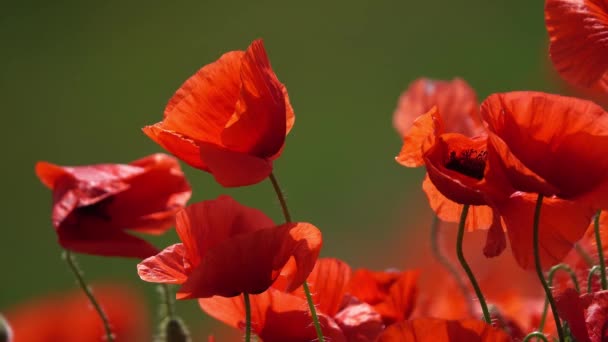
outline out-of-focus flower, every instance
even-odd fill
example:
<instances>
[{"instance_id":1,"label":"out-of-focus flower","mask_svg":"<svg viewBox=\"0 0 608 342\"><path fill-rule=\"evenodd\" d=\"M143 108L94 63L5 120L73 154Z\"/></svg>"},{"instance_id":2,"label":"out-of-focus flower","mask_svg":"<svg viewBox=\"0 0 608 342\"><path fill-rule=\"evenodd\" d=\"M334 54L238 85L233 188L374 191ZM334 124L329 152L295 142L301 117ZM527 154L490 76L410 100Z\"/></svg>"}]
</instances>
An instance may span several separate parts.
<instances>
[{"instance_id":1,"label":"out-of-focus flower","mask_svg":"<svg viewBox=\"0 0 608 342\"><path fill-rule=\"evenodd\" d=\"M171 99L165 109L163 121L142 129L150 138L182 160L194 167L211 173L219 183L226 187L243 186L257 183L266 178L272 171L272 161L280 156L287 135L294 123L294 113L289 101L286 89L279 81L271 67L262 40L256 40L244 51L234 51L226 53L213 63L206 65L184 83Z\"/></svg>"},{"instance_id":2,"label":"out-of-focus flower","mask_svg":"<svg viewBox=\"0 0 608 342\"><path fill-rule=\"evenodd\" d=\"M43 184L52 190L53 196L52 221L57 233L60 245L66 249L81 253L109 256L118 256L144 258L157 253L157 249L141 238L128 234L126 230L151 234L161 234L173 224L175 212L186 204L191 194L191 189L182 172L176 158L163 154L155 154L126 164L101 164L86 166L60 166L45 162L37 162L35 171Z\"/></svg>"},{"instance_id":3,"label":"out-of-focus flower","mask_svg":"<svg viewBox=\"0 0 608 342\"><path fill-rule=\"evenodd\" d=\"M608 53L608 8L605 1L601 0L545 0L545 21L550 40L550 57L555 67L562 77L573 84L582 87L599 89L608 93L608 61L605 57Z\"/></svg>"},{"instance_id":4,"label":"out-of-focus flower","mask_svg":"<svg viewBox=\"0 0 608 342\"><path fill-rule=\"evenodd\" d=\"M14 337L13 342L57 342L106 341L105 331L101 320L97 313L91 306L86 296L80 290L41 298L15 306L6 312L7 319L13 330ZM108 317L116 342L147 341L151 340L147 318L148 314L143 301L137 293L125 288L114 285L94 286L95 295Z\"/></svg>"},{"instance_id":5,"label":"out-of-focus flower","mask_svg":"<svg viewBox=\"0 0 608 342\"><path fill-rule=\"evenodd\" d=\"M556 295L556 303L560 316L567 322L571 332L577 342L600 342L608 340L608 291L602 291L579 295L574 289L570 288Z\"/></svg>"},{"instance_id":6,"label":"out-of-focus flower","mask_svg":"<svg viewBox=\"0 0 608 342\"><path fill-rule=\"evenodd\" d=\"M223 195L214 200L204 201L189 206L176 214L176 230L182 242L168 247L157 255L144 260L138 266L139 276L145 281L159 283L182 284L177 293L177 299L203 298L216 295L228 297L236 296L242 293L257 294L269 288L292 257L295 269L286 286L290 291L300 286L311 272L317 259L322 243L321 232L310 223L286 223L278 226L261 211L241 205L230 197Z\"/></svg>"},{"instance_id":7,"label":"out-of-focus flower","mask_svg":"<svg viewBox=\"0 0 608 342\"><path fill-rule=\"evenodd\" d=\"M387 328L376 341L381 342L406 341L418 341L422 342L441 341L451 341L458 342L462 341L479 342L508 342L513 340L506 333L481 321L469 319L469 320L452 321L433 318L422 318L402 322Z\"/></svg>"}]
</instances>

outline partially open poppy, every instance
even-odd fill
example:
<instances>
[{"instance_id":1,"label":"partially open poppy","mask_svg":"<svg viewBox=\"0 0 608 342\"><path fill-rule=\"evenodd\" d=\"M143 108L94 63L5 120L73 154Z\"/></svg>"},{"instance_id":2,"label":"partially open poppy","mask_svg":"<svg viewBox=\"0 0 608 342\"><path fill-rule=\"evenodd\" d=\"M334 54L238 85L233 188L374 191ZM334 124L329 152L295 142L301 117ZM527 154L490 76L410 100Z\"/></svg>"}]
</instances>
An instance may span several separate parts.
<instances>
[{"instance_id":1,"label":"partially open poppy","mask_svg":"<svg viewBox=\"0 0 608 342\"><path fill-rule=\"evenodd\" d=\"M606 57L608 49L608 8L605 1L599 0L545 0L545 21L550 40L550 57L558 72L568 81L579 87L596 88L608 93L608 61Z\"/></svg>"},{"instance_id":2,"label":"partially open poppy","mask_svg":"<svg viewBox=\"0 0 608 342\"><path fill-rule=\"evenodd\" d=\"M560 316L567 322L573 335L577 342L602 342L608 340L608 291L602 291L580 295L573 289L570 288L560 293L556 296L556 302Z\"/></svg>"},{"instance_id":3,"label":"partially open poppy","mask_svg":"<svg viewBox=\"0 0 608 342\"><path fill-rule=\"evenodd\" d=\"M158 252L157 248L140 238L129 234L124 230L153 234L164 233L173 223L175 213L185 205L191 194L191 189L182 172L176 158L163 154L156 154L125 164L101 164L86 166L60 166L45 162L37 162L35 171L43 184L53 191L52 221L58 235L59 242L65 249L88 254L145 258Z\"/></svg>"},{"instance_id":4,"label":"partially open poppy","mask_svg":"<svg viewBox=\"0 0 608 342\"><path fill-rule=\"evenodd\" d=\"M143 128L144 133L167 150L191 166L211 173L220 184L227 187L243 186L257 183L266 178L272 171L272 161L280 156L287 135L293 125L295 117L284 85L280 83L271 67L262 40L256 40L244 51L234 51L226 53L213 63L206 65L184 83L171 99L165 109L163 121Z\"/></svg>"},{"instance_id":5,"label":"partially open poppy","mask_svg":"<svg viewBox=\"0 0 608 342\"><path fill-rule=\"evenodd\" d=\"M202 298L216 295L230 297L244 293L255 294L263 292L274 282L290 259L294 262L295 271L286 284L289 292L302 285L314 267L322 244L321 232L310 223L286 223L278 226L261 211L241 205L230 197L223 195L214 200L204 201L191 205L176 214L176 230L182 242L168 247L157 255L144 260L138 266L138 272L141 279L148 282L178 284L182 285L176 294L178 299Z\"/></svg>"},{"instance_id":6,"label":"partially open poppy","mask_svg":"<svg viewBox=\"0 0 608 342\"><path fill-rule=\"evenodd\" d=\"M462 341L479 342L508 342L513 340L506 333L481 321L469 319L469 320L452 321L433 318L423 318L405 321L387 328L376 341L381 342L404 341L418 341L422 342L441 341L451 341L458 342Z\"/></svg>"},{"instance_id":7,"label":"partially open poppy","mask_svg":"<svg viewBox=\"0 0 608 342\"><path fill-rule=\"evenodd\" d=\"M20 304L4 312L13 331L13 342L57 342L106 341L104 328L98 314L91 306L87 298L81 291L77 290L63 294L51 295ZM115 285L94 286L96 296L107 315L116 342L147 341L151 339L144 300L135 292L130 289Z\"/></svg>"}]
</instances>

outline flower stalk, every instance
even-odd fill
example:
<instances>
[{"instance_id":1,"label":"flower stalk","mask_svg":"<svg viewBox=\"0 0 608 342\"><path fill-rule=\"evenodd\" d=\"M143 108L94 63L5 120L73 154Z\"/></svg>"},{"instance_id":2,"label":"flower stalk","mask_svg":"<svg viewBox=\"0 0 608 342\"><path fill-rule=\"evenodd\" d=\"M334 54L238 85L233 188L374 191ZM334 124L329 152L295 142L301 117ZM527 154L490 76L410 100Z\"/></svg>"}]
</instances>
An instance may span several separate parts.
<instances>
[{"instance_id":1,"label":"flower stalk","mask_svg":"<svg viewBox=\"0 0 608 342\"><path fill-rule=\"evenodd\" d=\"M596 246L598 251L598 255L600 271L600 282L602 290L608 290L608 281L606 277L606 267L603 252L603 247L601 239L600 230L600 219L601 211L598 211L594 219L594 230L595 234Z\"/></svg>"}]
</instances>

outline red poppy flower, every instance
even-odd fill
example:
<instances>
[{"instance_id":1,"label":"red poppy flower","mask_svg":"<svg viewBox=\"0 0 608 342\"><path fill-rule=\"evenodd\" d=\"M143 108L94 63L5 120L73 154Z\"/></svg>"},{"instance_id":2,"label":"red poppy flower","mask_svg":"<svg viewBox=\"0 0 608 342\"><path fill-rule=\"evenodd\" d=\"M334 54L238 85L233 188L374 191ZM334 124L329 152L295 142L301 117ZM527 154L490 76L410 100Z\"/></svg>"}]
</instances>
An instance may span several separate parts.
<instances>
[{"instance_id":1,"label":"red poppy flower","mask_svg":"<svg viewBox=\"0 0 608 342\"><path fill-rule=\"evenodd\" d=\"M12 308L5 312L8 321L13 331L14 336L13 342L56 342L105 341L105 331L99 316L93 309L84 294L80 291L74 291L64 294L54 295L44 298L35 299ZM148 315L144 302L137 293L122 287L105 285L94 287L96 297L107 314L116 342L145 341L152 340L149 331L149 325L146 319Z\"/></svg>"},{"instance_id":2,"label":"red poppy flower","mask_svg":"<svg viewBox=\"0 0 608 342\"><path fill-rule=\"evenodd\" d=\"M506 333L489 325L484 322L476 320L467 320L453 321L429 318L404 321L387 328L377 340L379 342L404 341L451 341L458 342L462 341L479 342L507 342L512 340Z\"/></svg>"},{"instance_id":3,"label":"red poppy flower","mask_svg":"<svg viewBox=\"0 0 608 342\"><path fill-rule=\"evenodd\" d=\"M194 167L211 173L220 184L227 187L250 185L265 179L272 171L272 161L279 157L283 148L286 135L294 124L294 114L285 88L278 80L271 67L262 40L256 40L244 51L234 51L226 53L215 62L205 66L185 82L170 100L165 110L163 121L151 126L146 126L143 130L150 138L185 162Z\"/></svg>"},{"instance_id":4,"label":"red poppy flower","mask_svg":"<svg viewBox=\"0 0 608 342\"><path fill-rule=\"evenodd\" d=\"M573 335L578 342L600 342L608 340L608 291L602 291L580 295L573 289L569 288L556 296L556 302L560 316L567 322Z\"/></svg>"},{"instance_id":5,"label":"red poppy flower","mask_svg":"<svg viewBox=\"0 0 608 342\"><path fill-rule=\"evenodd\" d=\"M369 305L346 293L351 277L351 269L347 264L337 259L324 258L318 260L307 281L320 319L324 335L333 341L361 342L374 340L384 327L380 315ZM257 335L265 341L311 341L317 338L314 330L303 290L299 288L291 293L282 292L285 277L290 278L293 268L287 267L272 288L259 295L251 296L253 328ZM199 299L202 309L215 318L237 328L242 328L245 324L243 300L239 298L230 299L219 297Z\"/></svg>"},{"instance_id":6,"label":"red poppy flower","mask_svg":"<svg viewBox=\"0 0 608 342\"><path fill-rule=\"evenodd\" d=\"M125 164L100 164L87 166L65 167L45 162L37 162L36 172L43 184L52 190L53 194L52 220L62 247L76 252L108 256L119 256L144 258L157 253L157 249L143 239L126 233L125 229L152 234L160 234L167 230L173 223L175 212L185 205L191 194L191 190L175 158L162 154L156 154Z\"/></svg>"},{"instance_id":7,"label":"red poppy flower","mask_svg":"<svg viewBox=\"0 0 608 342\"><path fill-rule=\"evenodd\" d=\"M216 295L228 297L236 296L242 293L256 294L265 291L276 279L289 260L294 259L296 270L288 282L287 289L293 290L302 284L314 267L322 242L320 230L308 223L287 223L277 226L261 211L241 205L228 196L221 196L215 200L204 201L189 206L176 214L176 230L182 242L168 247L157 255L142 261L138 266L138 274L144 281L160 283L182 284L177 294L177 299L202 298Z\"/></svg>"},{"instance_id":8,"label":"red poppy flower","mask_svg":"<svg viewBox=\"0 0 608 342\"><path fill-rule=\"evenodd\" d=\"M349 293L362 301L371 305L382 317L385 324L388 325L408 319L414 308L417 297L417 289L416 284L419 277L419 271L386 271L374 272L367 269L359 269L354 273L349 285Z\"/></svg>"},{"instance_id":9,"label":"red poppy flower","mask_svg":"<svg viewBox=\"0 0 608 342\"><path fill-rule=\"evenodd\" d=\"M608 8L603 0L547 0L545 4L545 20L550 39L550 57L558 72L568 81L578 86L599 88L605 92L608 91L608 61L605 57L608 53Z\"/></svg>"},{"instance_id":10,"label":"red poppy flower","mask_svg":"<svg viewBox=\"0 0 608 342\"><path fill-rule=\"evenodd\" d=\"M532 237L530 233L534 203L538 192L546 196L541 213L540 239L541 245L541 259L546 267L562 260L571 249L573 244L582 237L595 210L608 207L608 115L598 106L589 101L537 92L512 92L492 95L485 100L481 107L481 114L488 127L488 153L496 157L488 161L489 167L495 170L501 169L510 185L517 191L499 209L508 227L511 244L518 262L524 267L532 266Z\"/></svg>"}]
</instances>

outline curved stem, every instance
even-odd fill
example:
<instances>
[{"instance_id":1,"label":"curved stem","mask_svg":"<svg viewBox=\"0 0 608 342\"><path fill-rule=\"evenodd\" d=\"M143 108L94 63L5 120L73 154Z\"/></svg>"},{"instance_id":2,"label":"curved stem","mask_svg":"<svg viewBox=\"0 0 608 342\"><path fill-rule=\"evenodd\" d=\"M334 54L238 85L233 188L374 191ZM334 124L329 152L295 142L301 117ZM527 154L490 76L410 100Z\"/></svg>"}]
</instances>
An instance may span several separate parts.
<instances>
[{"instance_id":1,"label":"curved stem","mask_svg":"<svg viewBox=\"0 0 608 342\"><path fill-rule=\"evenodd\" d=\"M548 284L544 276L540 259L539 240L539 229L541 206L542 208L543 195L539 194L537 199L534 216L533 227L533 246L536 272L545 291L547 300L549 302L554 318L560 342L565 342L564 335L559 315L558 316L557 308Z\"/></svg>"},{"instance_id":2,"label":"curved stem","mask_svg":"<svg viewBox=\"0 0 608 342\"><path fill-rule=\"evenodd\" d=\"M77 280L81 288L87 297L97 313L101 320L106 333L106 337L107 341L111 342L115 341L110 325L110 323L106 314L102 308L93 294L90 288L84 279L82 272L77 265L73 256L71 252L66 249L63 254L64 259L70 268Z\"/></svg>"},{"instance_id":3,"label":"curved stem","mask_svg":"<svg viewBox=\"0 0 608 342\"><path fill-rule=\"evenodd\" d=\"M305 293L307 301L315 329L317 334L318 342L323 342L325 341L319 320L311 293L307 283L305 281L303 284L303 289ZM280 203L284 217L287 223L292 222L291 216L289 212L285 198L276 178L272 172L269 177L272 184L274 190Z\"/></svg>"},{"instance_id":4,"label":"curved stem","mask_svg":"<svg viewBox=\"0 0 608 342\"><path fill-rule=\"evenodd\" d=\"M523 342L527 342L531 340L529 339L536 337L534 338L540 339L546 342L548 342L548 340L545 335L541 332L537 332L532 332L527 335L526 336L522 341Z\"/></svg>"},{"instance_id":5,"label":"curved stem","mask_svg":"<svg viewBox=\"0 0 608 342\"><path fill-rule=\"evenodd\" d=\"M433 219L431 227L431 246L433 254L440 263L452 276L454 280L455 280L467 303L469 312L472 316L473 312L473 305L471 295L462 278L460 273L456 267L446 255L442 251L439 240L440 240L440 226L441 222L437 215L433 215Z\"/></svg>"},{"instance_id":6,"label":"curved stem","mask_svg":"<svg viewBox=\"0 0 608 342\"><path fill-rule=\"evenodd\" d=\"M575 272L566 264L559 264L552 267L548 273L548 285L551 287L553 283L554 276L557 271L561 270L568 273L575 287L576 291L580 293L580 288ZM538 331L541 332L543 331L546 318L548 312L548 308L549 304L548 300L545 298L543 310L541 318L539 325Z\"/></svg>"},{"instance_id":7,"label":"curved stem","mask_svg":"<svg viewBox=\"0 0 608 342\"><path fill-rule=\"evenodd\" d=\"M457 244L456 248L458 259L461 265L465 271L470 281L479 300L480 305L483 313L483 317L487 324L491 324L491 318L485 299L473 273L465 259L462 247L463 243L465 223L469 208L469 205L464 205L463 207L458 229Z\"/></svg>"},{"instance_id":8,"label":"curved stem","mask_svg":"<svg viewBox=\"0 0 608 342\"><path fill-rule=\"evenodd\" d=\"M592 293L592 281L593 275L599 272L601 268L599 265L595 265L590 269L589 274L587 280L587 291L588 293Z\"/></svg>"},{"instance_id":9,"label":"curved stem","mask_svg":"<svg viewBox=\"0 0 608 342\"><path fill-rule=\"evenodd\" d=\"M598 211L595 217L594 222L594 227L596 244L598 252L598 256L600 269L600 281L602 290L608 290L608 281L606 277L606 267L603 252L603 247L601 239L600 230L600 219L601 211Z\"/></svg>"},{"instance_id":10,"label":"curved stem","mask_svg":"<svg viewBox=\"0 0 608 342\"><path fill-rule=\"evenodd\" d=\"M247 293L243 293L245 309L245 317L246 321L245 336L245 342L250 342L251 340L251 308L249 294Z\"/></svg>"}]
</instances>

